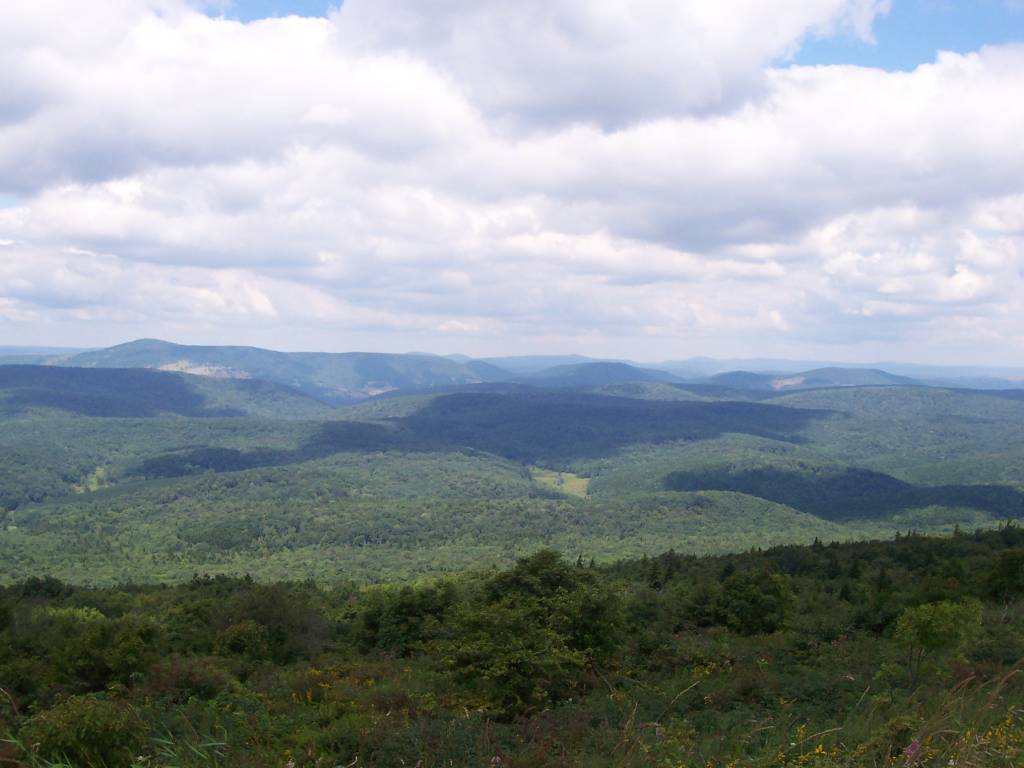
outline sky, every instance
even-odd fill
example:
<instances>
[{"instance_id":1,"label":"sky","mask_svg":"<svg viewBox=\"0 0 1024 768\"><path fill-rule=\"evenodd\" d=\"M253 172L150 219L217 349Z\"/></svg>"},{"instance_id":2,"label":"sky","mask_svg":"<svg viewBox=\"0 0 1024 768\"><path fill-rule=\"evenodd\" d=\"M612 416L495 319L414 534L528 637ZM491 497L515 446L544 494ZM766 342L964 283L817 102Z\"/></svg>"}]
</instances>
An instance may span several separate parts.
<instances>
[{"instance_id":1,"label":"sky","mask_svg":"<svg viewBox=\"0 0 1024 768\"><path fill-rule=\"evenodd\" d=\"M642 360L745 356L1010 365L1024 362L1024 2L1017 0L727 0L345 0L94 0L85 7L60 0L0 0L0 345L103 346L146 336L184 343L249 344L280 349L424 351L486 355L570 352Z\"/></svg>"}]
</instances>

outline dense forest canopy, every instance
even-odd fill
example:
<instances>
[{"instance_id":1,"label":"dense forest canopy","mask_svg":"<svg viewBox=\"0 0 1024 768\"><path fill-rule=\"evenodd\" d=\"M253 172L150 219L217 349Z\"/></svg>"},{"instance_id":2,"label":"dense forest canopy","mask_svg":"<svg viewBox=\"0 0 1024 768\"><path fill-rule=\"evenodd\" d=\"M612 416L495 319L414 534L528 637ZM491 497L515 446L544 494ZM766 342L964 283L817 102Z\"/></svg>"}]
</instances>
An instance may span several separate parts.
<instances>
[{"instance_id":1,"label":"dense forest canopy","mask_svg":"<svg viewBox=\"0 0 1024 768\"><path fill-rule=\"evenodd\" d=\"M281 382L143 369L0 364L0 581L14 581L28 573L48 573L76 582L115 584L127 578L181 582L197 572L276 579L300 578L396 581L503 563L542 547L588 553L601 562L674 548L693 553L714 553L774 544L892 536L894 530L944 531L990 527L1021 516L1024 480L1024 400L1007 394L914 386L851 386L772 393L644 378L622 383L623 366L575 363L525 382L448 384L410 395L389 394L349 407L337 409ZM110 352L127 366L155 353L144 344ZM568 374L608 375L594 385L568 386ZM235 349L237 361L277 359ZM95 365L103 356L78 361Z\"/></svg>"},{"instance_id":2,"label":"dense forest canopy","mask_svg":"<svg viewBox=\"0 0 1024 768\"><path fill-rule=\"evenodd\" d=\"M1024 531L1013 525L940 539L907 534L890 541L783 547L704 559L670 552L604 566L541 549L507 569L468 572L441 580L361 588L348 581L258 583L249 578L198 576L179 586L80 587L51 578L28 578L0 590L0 729L10 734L0 751L5 761L30 766L359 766L787 766L1018 766L1024 755Z\"/></svg>"}]
</instances>

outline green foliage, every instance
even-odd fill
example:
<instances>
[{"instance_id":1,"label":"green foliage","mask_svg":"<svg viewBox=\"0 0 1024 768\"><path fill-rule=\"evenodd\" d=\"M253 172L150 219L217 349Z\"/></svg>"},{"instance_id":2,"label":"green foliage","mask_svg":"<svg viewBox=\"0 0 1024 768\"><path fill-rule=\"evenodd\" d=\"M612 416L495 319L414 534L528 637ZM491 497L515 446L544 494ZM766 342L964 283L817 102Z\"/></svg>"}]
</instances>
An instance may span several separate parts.
<instances>
[{"instance_id":1,"label":"green foliage","mask_svg":"<svg viewBox=\"0 0 1024 768\"><path fill-rule=\"evenodd\" d=\"M539 606L528 602L501 601L487 604L456 613L453 618L452 639L437 643L437 652L441 660L453 673L454 679L469 691L469 701L493 713L505 716L525 714L570 697L585 666L584 654L568 647L563 636L550 627Z\"/></svg>"},{"instance_id":2,"label":"green foliage","mask_svg":"<svg viewBox=\"0 0 1024 768\"><path fill-rule=\"evenodd\" d=\"M1010 599L1024 596L1024 549L1017 549L1003 552L996 563L988 580L989 589L994 596Z\"/></svg>"},{"instance_id":3,"label":"green foliage","mask_svg":"<svg viewBox=\"0 0 1024 768\"><path fill-rule=\"evenodd\" d=\"M216 637L215 648L221 655L232 655L241 656L252 661L265 660L271 658L271 653L269 632L265 626L252 620L244 620L228 626L221 630Z\"/></svg>"},{"instance_id":4,"label":"green foliage","mask_svg":"<svg viewBox=\"0 0 1024 768\"><path fill-rule=\"evenodd\" d=\"M329 407L284 386L262 381L208 378L156 370L109 368L69 368L27 365L0 365L0 415L15 415L40 409L62 411L85 416L112 418L147 418L165 415L204 417L255 415L283 417L291 415L306 417L325 417L332 411Z\"/></svg>"},{"instance_id":5,"label":"green foliage","mask_svg":"<svg viewBox=\"0 0 1024 768\"><path fill-rule=\"evenodd\" d=\"M1024 518L1024 492L1003 486L971 485L916 487L883 473L863 469L804 467L798 473L770 467L737 470L730 468L707 468L697 472L672 472L665 479L668 490L683 491L717 490L737 492L761 497L828 520L844 520L870 518L888 518L903 509L944 505L979 509L1004 518Z\"/></svg>"},{"instance_id":6,"label":"green foliage","mask_svg":"<svg viewBox=\"0 0 1024 768\"><path fill-rule=\"evenodd\" d=\"M732 630L745 635L774 632L782 627L785 621L790 602L789 590L785 579L776 574L747 572L733 574L725 579L720 600L726 623Z\"/></svg>"},{"instance_id":7,"label":"green foliage","mask_svg":"<svg viewBox=\"0 0 1024 768\"><path fill-rule=\"evenodd\" d=\"M741 402L680 402L645 400L554 392L540 392L527 394L456 394L437 398L403 421L403 426L419 439L474 448L518 461L555 465L574 459L611 455L628 444L710 439L729 431L785 439L790 438L814 419L825 415L817 411Z\"/></svg>"},{"instance_id":8,"label":"green foliage","mask_svg":"<svg viewBox=\"0 0 1024 768\"><path fill-rule=\"evenodd\" d=\"M407 585L397 588L384 588L371 591L366 596L356 630L357 639L364 648L376 648L400 655L408 655L423 643L437 636L446 614L456 599L454 588L450 583L417 587Z\"/></svg>"},{"instance_id":9,"label":"green foliage","mask_svg":"<svg viewBox=\"0 0 1024 768\"><path fill-rule=\"evenodd\" d=\"M364 588L200 575L178 586L86 588L38 578L0 590L0 727L12 740L0 745L0 758L27 766L86 765L210 766L315 765L487 765L499 756L503 766L646 768L667 765L907 766L906 749L917 749L916 766L991 765L1009 768L1024 760L1024 683L1014 671L1024 652L1024 604L1017 595L992 589L993 578L1022 549L1024 530L1007 527L940 539L913 535L885 541L781 547L713 558L667 553L602 568L543 549L505 569L468 572L442 580Z\"/></svg>"},{"instance_id":10,"label":"green foliage","mask_svg":"<svg viewBox=\"0 0 1024 768\"><path fill-rule=\"evenodd\" d=\"M886 537L896 530L939 532L991 527L1020 515L1024 474L1024 401L914 387L820 390L755 402L707 399L662 383L656 391L621 385L614 396L502 386L492 390L382 399L304 422L278 398L281 389L252 380L218 380L167 373L187 383L206 414L231 405L260 417L195 417L167 414L142 418L91 417L34 408L0 420L0 583L28 573L49 573L75 582L183 581L194 573L259 574L260 579L381 582L437 576L471 567L512 564L523 553L548 546L605 562L671 548L696 554L720 553L776 544ZM98 385L117 372L72 368L69 375L95 376ZM588 482L586 496L573 496L572 477ZM129 388L108 385L127 403L135 396ZM562 477L567 483L543 483L544 477Z\"/></svg>"},{"instance_id":11,"label":"green foliage","mask_svg":"<svg viewBox=\"0 0 1024 768\"><path fill-rule=\"evenodd\" d=\"M974 640L981 626L982 616L982 605L977 599L961 603L943 601L907 608L901 615L896 624L894 638L907 654L911 684L916 685L925 663L939 655L958 651Z\"/></svg>"},{"instance_id":12,"label":"green foliage","mask_svg":"<svg viewBox=\"0 0 1024 768\"><path fill-rule=\"evenodd\" d=\"M271 417L272 408L298 402L285 392L180 378L199 399L196 415L92 416L42 406L35 393L0 419L0 583L0 662L0 730L17 742L0 747L0 759L30 765L140 762L149 766L402 765L605 766L729 765L1019 765L1024 758L1024 684L1013 670L1024 655L1024 531L1010 523L1024 478L1024 401L920 388L856 388L737 402L722 388L697 392L661 384L609 387L605 396L513 388L381 400L307 420ZM532 465L590 480L585 499L540 485L531 476ZM234 402L263 415L211 417ZM694 487L732 490L665 490L667 478L694 480ZM128 409L148 402L116 386ZM950 532L942 539L893 531Z\"/></svg>"},{"instance_id":13,"label":"green foliage","mask_svg":"<svg viewBox=\"0 0 1024 768\"><path fill-rule=\"evenodd\" d=\"M495 578L487 585L484 599L455 614L449 637L438 645L442 658L458 679L479 695L488 710L506 717L525 714L569 697L583 685L583 672L616 643L617 626L614 617L615 605L610 595L596 593L596 587L566 565L555 552L545 551L520 561L513 570Z\"/></svg>"},{"instance_id":14,"label":"green foliage","mask_svg":"<svg viewBox=\"0 0 1024 768\"><path fill-rule=\"evenodd\" d=\"M41 646L37 649L51 660L59 680L90 690L100 690L110 681L127 682L133 674L140 672L152 662L154 655L153 644L159 632L159 624L151 617L128 615L113 619L108 618L95 608L85 607L43 607L31 612L14 628L15 636L34 637Z\"/></svg>"},{"instance_id":15,"label":"green foliage","mask_svg":"<svg viewBox=\"0 0 1024 768\"><path fill-rule=\"evenodd\" d=\"M104 768L130 764L145 742L146 726L129 703L97 695L69 697L28 720L20 732L21 740L34 753L45 759L53 761L67 761L71 765L86 768Z\"/></svg>"}]
</instances>

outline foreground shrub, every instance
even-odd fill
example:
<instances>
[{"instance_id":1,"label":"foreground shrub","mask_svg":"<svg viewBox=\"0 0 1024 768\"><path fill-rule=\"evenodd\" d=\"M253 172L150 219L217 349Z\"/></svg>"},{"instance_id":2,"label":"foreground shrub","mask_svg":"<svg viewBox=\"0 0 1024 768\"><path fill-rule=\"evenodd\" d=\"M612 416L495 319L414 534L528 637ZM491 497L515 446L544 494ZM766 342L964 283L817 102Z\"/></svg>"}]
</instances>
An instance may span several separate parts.
<instances>
[{"instance_id":1,"label":"foreground shrub","mask_svg":"<svg viewBox=\"0 0 1024 768\"><path fill-rule=\"evenodd\" d=\"M68 761L72 765L85 768L128 765L144 744L145 726L131 706L121 701L110 700L97 695L71 696L30 719L20 731L20 739L25 746L44 759Z\"/></svg>"}]
</instances>

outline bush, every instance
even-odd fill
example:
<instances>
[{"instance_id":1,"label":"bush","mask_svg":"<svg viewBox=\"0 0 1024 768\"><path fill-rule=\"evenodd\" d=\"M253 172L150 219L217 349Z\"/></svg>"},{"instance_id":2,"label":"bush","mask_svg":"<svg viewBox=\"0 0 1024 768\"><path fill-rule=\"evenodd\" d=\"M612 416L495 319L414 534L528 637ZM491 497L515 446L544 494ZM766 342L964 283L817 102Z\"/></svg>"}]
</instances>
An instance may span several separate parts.
<instances>
[{"instance_id":1,"label":"bush","mask_svg":"<svg viewBox=\"0 0 1024 768\"><path fill-rule=\"evenodd\" d=\"M228 626L217 635L217 650L223 655L229 655L240 656L253 661L257 661L269 659L271 655L269 631L264 626L250 619Z\"/></svg>"},{"instance_id":2,"label":"bush","mask_svg":"<svg viewBox=\"0 0 1024 768\"><path fill-rule=\"evenodd\" d=\"M85 768L127 765L144 745L145 728L135 711L126 703L107 699L96 695L72 696L31 718L20 731L20 740L42 758L52 760L65 760L76 766Z\"/></svg>"},{"instance_id":3,"label":"bush","mask_svg":"<svg viewBox=\"0 0 1024 768\"><path fill-rule=\"evenodd\" d=\"M724 581L721 599L721 608L730 629L744 635L771 633L782 627L789 607L791 596L785 580L779 575L749 572L733 574Z\"/></svg>"},{"instance_id":4,"label":"bush","mask_svg":"<svg viewBox=\"0 0 1024 768\"><path fill-rule=\"evenodd\" d=\"M895 628L894 639L906 652L911 688L917 685L926 661L943 655L959 651L974 640L982 625L982 606L979 601L973 599L958 603L944 601L908 608L901 615Z\"/></svg>"},{"instance_id":5,"label":"bush","mask_svg":"<svg viewBox=\"0 0 1024 768\"><path fill-rule=\"evenodd\" d=\"M990 594L994 597L1004 599L1011 599L1024 595L1024 549L1014 549L1003 552L994 567L988 578L988 586Z\"/></svg>"},{"instance_id":6,"label":"bush","mask_svg":"<svg viewBox=\"0 0 1024 768\"><path fill-rule=\"evenodd\" d=\"M540 608L534 604L521 605L508 601L460 610L454 615L452 637L437 644L437 650L457 681L476 695L474 703L491 712L506 717L527 714L568 698L577 686L587 660L584 653L570 649L562 636L539 621Z\"/></svg>"},{"instance_id":7,"label":"bush","mask_svg":"<svg viewBox=\"0 0 1024 768\"><path fill-rule=\"evenodd\" d=\"M175 657L152 667L147 676L145 690L151 695L179 702L187 701L193 697L202 700L210 700L222 693L231 689L233 680L230 674L217 666L214 659L203 657Z\"/></svg>"}]
</instances>

